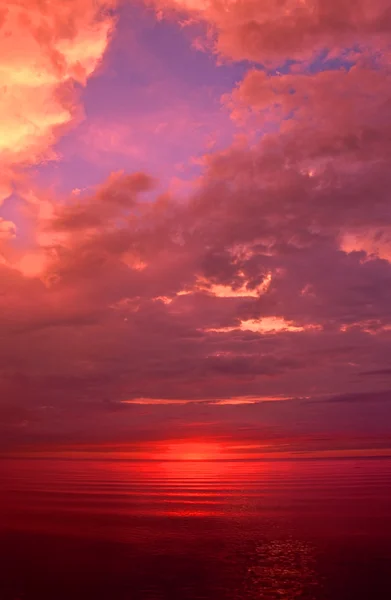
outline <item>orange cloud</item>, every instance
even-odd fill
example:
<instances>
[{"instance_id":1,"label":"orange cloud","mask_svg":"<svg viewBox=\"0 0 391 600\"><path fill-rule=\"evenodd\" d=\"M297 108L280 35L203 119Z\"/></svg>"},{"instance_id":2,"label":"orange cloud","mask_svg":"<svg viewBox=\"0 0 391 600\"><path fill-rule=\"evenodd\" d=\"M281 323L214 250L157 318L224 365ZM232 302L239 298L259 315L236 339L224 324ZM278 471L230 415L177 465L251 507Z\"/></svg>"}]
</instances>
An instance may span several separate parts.
<instances>
[{"instance_id":1,"label":"orange cloud","mask_svg":"<svg viewBox=\"0 0 391 600\"><path fill-rule=\"evenodd\" d=\"M251 298L249 297L257 298L264 293L265 293L270 285L271 279L271 274L266 275L262 283L254 287L250 286L248 281L246 281L242 273L239 273L240 281L240 287L233 287L232 285L214 284L203 278L198 278L195 289L200 291L209 293L214 296L222 298Z\"/></svg>"},{"instance_id":2,"label":"orange cloud","mask_svg":"<svg viewBox=\"0 0 391 600\"><path fill-rule=\"evenodd\" d=\"M367 255L365 260L377 258L380 258L391 262L391 238L389 228L387 227L382 230L370 230L366 229L357 231L347 232L342 235L341 243L341 247L346 253L364 251Z\"/></svg>"},{"instance_id":3,"label":"orange cloud","mask_svg":"<svg viewBox=\"0 0 391 600\"><path fill-rule=\"evenodd\" d=\"M0 110L2 117L2 129L0 137L0 160L6 173L0 181L0 201L9 194L15 168L25 164L33 164L56 156L51 149L62 129L80 116L80 111L73 88L74 81L83 84L97 67L107 46L109 33L113 25L113 17L105 10L111 6L113 0L74 0L44 4L36 0L21 0L17 2L5 0L0 27L0 74L2 85L2 92L0 96Z\"/></svg>"},{"instance_id":4,"label":"orange cloud","mask_svg":"<svg viewBox=\"0 0 391 600\"><path fill-rule=\"evenodd\" d=\"M265 334L269 333L290 332L301 332L313 329L319 329L319 327L315 325L299 326L281 317L273 316L257 319L243 320L237 327L231 326L233 327L213 328L207 331L215 332L228 333L237 330L248 331Z\"/></svg>"},{"instance_id":5,"label":"orange cloud","mask_svg":"<svg viewBox=\"0 0 391 600\"><path fill-rule=\"evenodd\" d=\"M0 240L5 240L13 238L15 235L16 229L15 225L12 221L8 221L0 217Z\"/></svg>"}]
</instances>

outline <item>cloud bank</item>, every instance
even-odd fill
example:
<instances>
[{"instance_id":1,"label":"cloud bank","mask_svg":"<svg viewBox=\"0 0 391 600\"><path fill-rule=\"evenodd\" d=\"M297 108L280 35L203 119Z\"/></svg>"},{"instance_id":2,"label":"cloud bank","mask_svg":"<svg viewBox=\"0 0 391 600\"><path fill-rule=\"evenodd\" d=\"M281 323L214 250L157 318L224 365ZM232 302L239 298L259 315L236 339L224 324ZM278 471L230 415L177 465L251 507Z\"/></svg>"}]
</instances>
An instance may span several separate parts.
<instances>
[{"instance_id":1,"label":"cloud bank","mask_svg":"<svg viewBox=\"0 0 391 600\"><path fill-rule=\"evenodd\" d=\"M153 172L116 172L93 190L62 200L40 197L24 216L35 234L25 249L15 249L15 225L7 219L0 220L0 333L0 394L4 438L9 445L24 440L137 439L203 429L213 435L235 435L244 440L268 436L275 441L295 436L308 448L322 447L321 436L351 449L354 438L358 447L384 447L388 432L384 418L390 411L388 352L391 338L390 190L390 73L386 57L386 39L391 21L386 1L357 4L305 2L158 2L159 10L180 9L213 26L217 51L231 59L256 61L239 84L221 100L242 135L228 148L204 156L204 169L187 198L157 193ZM3 151L5 166L12 174L24 164L44 160L61 128L75 119L70 81L84 82L94 72L105 49L114 17L92 2L74 3L54 14L41 3L9 7L2 19L4 68L11 96L5 96L3 111L9 114ZM314 69L310 60L324 47L340 56L342 50L349 51L349 61ZM22 64L22 55L7 32L13 23L27 33L26 42L31 45L31 65ZM300 67L276 73L263 70L261 64L297 58ZM269 397L282 408L261 408ZM368 425L364 439L360 432L365 420Z\"/></svg>"}]
</instances>

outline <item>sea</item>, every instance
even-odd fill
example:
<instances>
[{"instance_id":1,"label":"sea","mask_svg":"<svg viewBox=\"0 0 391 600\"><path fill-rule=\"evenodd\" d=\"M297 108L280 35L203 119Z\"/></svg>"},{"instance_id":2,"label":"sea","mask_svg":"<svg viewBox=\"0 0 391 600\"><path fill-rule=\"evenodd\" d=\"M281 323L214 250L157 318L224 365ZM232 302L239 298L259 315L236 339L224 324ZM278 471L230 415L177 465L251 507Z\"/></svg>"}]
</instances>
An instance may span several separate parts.
<instances>
[{"instance_id":1,"label":"sea","mask_svg":"<svg viewBox=\"0 0 391 600\"><path fill-rule=\"evenodd\" d=\"M137 461L76 458L5 458L0 461L0 600L381 600L391 598L391 458L259 460L193 460Z\"/></svg>"}]
</instances>

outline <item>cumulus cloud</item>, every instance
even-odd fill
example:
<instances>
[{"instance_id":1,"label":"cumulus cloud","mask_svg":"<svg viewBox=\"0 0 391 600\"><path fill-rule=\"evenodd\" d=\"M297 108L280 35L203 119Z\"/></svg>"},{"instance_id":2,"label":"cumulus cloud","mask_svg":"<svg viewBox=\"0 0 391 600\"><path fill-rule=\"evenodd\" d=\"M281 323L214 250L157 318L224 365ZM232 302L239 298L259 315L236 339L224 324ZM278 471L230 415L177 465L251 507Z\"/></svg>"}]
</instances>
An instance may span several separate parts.
<instances>
[{"instance_id":1,"label":"cumulus cloud","mask_svg":"<svg viewBox=\"0 0 391 600\"><path fill-rule=\"evenodd\" d=\"M0 182L2 198L9 194L15 175L15 169L26 164L32 164L55 157L52 148L60 132L81 116L81 110L75 90L75 83L84 84L96 68L103 55L114 20L108 11L112 0L72 0L65 3L28 0L6 1L2 5L0 21L0 72L2 87L0 106L2 117L2 133L0 141L0 157L4 171Z\"/></svg>"},{"instance_id":2,"label":"cumulus cloud","mask_svg":"<svg viewBox=\"0 0 391 600\"><path fill-rule=\"evenodd\" d=\"M95 194L87 200L86 197L82 200L58 209L55 213L54 219L51 219L51 228L60 231L73 231L105 227L111 224L113 219L119 219L126 210L135 206L138 194L151 190L154 186L153 178L143 173L136 173L129 175L119 172L111 174L107 182L98 188Z\"/></svg>"}]
</instances>

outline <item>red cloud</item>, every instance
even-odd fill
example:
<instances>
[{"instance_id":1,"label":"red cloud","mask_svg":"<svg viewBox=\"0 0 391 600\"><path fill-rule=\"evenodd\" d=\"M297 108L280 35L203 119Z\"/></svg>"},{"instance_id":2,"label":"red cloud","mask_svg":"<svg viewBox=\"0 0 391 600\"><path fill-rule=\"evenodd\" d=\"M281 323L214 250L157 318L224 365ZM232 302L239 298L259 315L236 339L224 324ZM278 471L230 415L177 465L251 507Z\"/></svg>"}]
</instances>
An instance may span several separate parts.
<instances>
[{"instance_id":1,"label":"red cloud","mask_svg":"<svg viewBox=\"0 0 391 600\"><path fill-rule=\"evenodd\" d=\"M324 2L320 0L227 0L223 2L215 0L148 0L162 12L171 10L191 13L192 16L206 22L214 31L216 38L216 50L225 56L237 60L245 59L262 63L283 58L305 58L320 49L341 48L372 45L388 47L389 43L388 39L391 28L391 13L388 0L357 0L356 2L331 0Z\"/></svg>"},{"instance_id":2,"label":"red cloud","mask_svg":"<svg viewBox=\"0 0 391 600\"><path fill-rule=\"evenodd\" d=\"M383 390L388 390L387 375L391 325L391 263L378 255L347 249L345 236L369 231L373 239L382 240L391 229L389 205L390 171L390 75L385 65L376 63L347 70L305 75L296 73L272 77L252 70L227 100L236 116L247 112L258 126L267 118L274 126L252 146L235 146L208 156L195 192L184 202L168 196L152 197L154 179L147 173L115 173L91 193L66 202L46 201L47 211L30 215L36 227L36 244L20 261L12 244L13 223L1 220L0 369L0 397L5 417L4 438L80 437L88 430L102 440L110 413L110 436L129 434L132 417L142 427L145 438L160 429L167 416L138 414L129 401L139 398L194 401L182 421L194 417L200 402L242 398L276 397L339 398L337 416L331 430L338 430L340 416L358 392L365 392L364 405L373 391L386 414ZM271 36L260 36L256 53L288 51L302 30L298 49L315 48L326 39L353 41L356 35L379 33L382 4L375 3L372 13L363 1L353 14L349 4L329 5L322 14L315 4L272 3L265 12L261 3L233 3L223 20L218 5L208 4L220 33L219 45L226 39L236 40L243 22L268 23ZM44 45L44 58L56 39L74 39L80 14L76 9L74 26L66 20ZM50 95L64 77L72 77L73 56L49 68L55 79ZM207 414L218 423L219 410L233 410L233 405L216 404ZM280 423L293 428L296 416L288 406ZM294 18L300 26L283 41L279 37ZM107 29L94 56L102 56ZM243 428L249 413L242 413Z\"/></svg>"}]
</instances>

